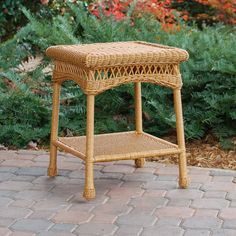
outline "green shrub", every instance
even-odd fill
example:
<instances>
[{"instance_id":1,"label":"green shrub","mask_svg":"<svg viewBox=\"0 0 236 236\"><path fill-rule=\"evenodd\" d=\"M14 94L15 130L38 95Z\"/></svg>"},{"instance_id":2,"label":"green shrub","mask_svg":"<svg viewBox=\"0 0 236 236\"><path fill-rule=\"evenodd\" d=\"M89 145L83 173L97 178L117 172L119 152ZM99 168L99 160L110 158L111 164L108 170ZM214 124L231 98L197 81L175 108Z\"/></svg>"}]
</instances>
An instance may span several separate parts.
<instances>
[{"instance_id":1,"label":"green shrub","mask_svg":"<svg viewBox=\"0 0 236 236\"><path fill-rule=\"evenodd\" d=\"M21 10L24 7L26 7L36 14L41 17L51 17L52 13L52 9L48 8L48 7L41 4L39 0L28 1L26 0L4 0L0 5L0 41L2 41L12 36L23 26L27 23L27 19Z\"/></svg>"},{"instance_id":2,"label":"green shrub","mask_svg":"<svg viewBox=\"0 0 236 236\"><path fill-rule=\"evenodd\" d=\"M150 17L126 20L117 22L110 18L97 19L86 11L83 6L70 5L70 14L52 17L52 21L37 19L24 11L29 20L28 24L17 33L14 38L2 44L0 50L0 67L2 67L0 86L1 99L0 106L0 115L5 118L0 119L0 128L5 131L0 133L0 143L19 147L25 145L31 140L36 140L40 142L48 142L51 103L50 75L41 71L48 65L49 61L45 56L40 66L35 71L26 73L19 73L14 70L22 61L36 52L43 55L44 51L48 46L56 44L64 44L135 40L142 40L151 42L167 44L186 49L190 55L189 61L182 64L181 68L184 84L182 94L185 123L185 131L187 139L201 138L210 132L220 139L224 144L228 144L227 140L236 135L235 123L236 119L236 52L234 39L236 35L234 27L218 26L213 28L207 27L200 30L196 26L190 27L183 25L181 31L169 34L161 30L159 23ZM120 131L133 129L133 86L129 84L103 93L96 98L96 132ZM144 125L145 130L156 135L161 135L173 132L175 125L175 117L173 109L172 90L148 84L143 84L143 103ZM64 83L62 92L60 120L60 135L80 135L84 133L85 121L85 97L74 83ZM16 50L20 54L15 54L12 49ZM14 114L20 114L18 117L14 118Z\"/></svg>"},{"instance_id":3,"label":"green shrub","mask_svg":"<svg viewBox=\"0 0 236 236\"><path fill-rule=\"evenodd\" d=\"M34 14L37 18L42 19L47 19L51 21L53 16L66 14L69 10L67 2L70 2L70 0L51 0L44 4L39 0L30 0L32 1L24 0L4 0L0 5L0 42L6 40L10 38L20 29L27 23L27 18L23 12L22 9L26 8ZM83 1L83 6L86 7L92 1ZM72 3L76 6L80 6L80 2L75 1Z\"/></svg>"}]
</instances>

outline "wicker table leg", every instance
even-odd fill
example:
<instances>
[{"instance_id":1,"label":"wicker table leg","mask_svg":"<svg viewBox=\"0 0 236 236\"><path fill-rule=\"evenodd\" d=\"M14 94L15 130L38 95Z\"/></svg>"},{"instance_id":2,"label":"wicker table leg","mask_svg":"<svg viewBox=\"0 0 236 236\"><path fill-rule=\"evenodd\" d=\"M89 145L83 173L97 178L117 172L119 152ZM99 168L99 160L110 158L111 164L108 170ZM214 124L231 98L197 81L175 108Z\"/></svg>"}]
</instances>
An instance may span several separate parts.
<instances>
[{"instance_id":1,"label":"wicker table leg","mask_svg":"<svg viewBox=\"0 0 236 236\"><path fill-rule=\"evenodd\" d=\"M50 149L50 161L48 169L48 176L56 176L57 174L57 147L52 143L57 140L58 132L58 127L59 113L59 109L60 103L59 105L60 95L60 90L61 86L60 83L56 82L53 82L53 102L52 113L51 130Z\"/></svg>"},{"instance_id":2,"label":"wicker table leg","mask_svg":"<svg viewBox=\"0 0 236 236\"><path fill-rule=\"evenodd\" d=\"M137 133L141 133L143 132L142 123L142 106L141 89L141 82L136 82L134 83L135 89L135 123L136 131ZM145 158L138 158L140 159L136 159L135 162L136 167L139 168L143 167L145 164Z\"/></svg>"},{"instance_id":3,"label":"wicker table leg","mask_svg":"<svg viewBox=\"0 0 236 236\"><path fill-rule=\"evenodd\" d=\"M85 183L84 192L83 196L88 200L95 198L94 178L93 174L93 170L94 150L94 108L95 96L93 95L87 95L87 114L86 133L86 149L85 178Z\"/></svg>"},{"instance_id":4,"label":"wicker table leg","mask_svg":"<svg viewBox=\"0 0 236 236\"><path fill-rule=\"evenodd\" d=\"M181 188L187 188L188 186L187 168L186 157L185 143L184 136L184 130L183 121L182 108L181 93L180 89L174 89L174 104L176 116L176 121L177 135L178 145L181 150L181 152L179 155L179 184Z\"/></svg>"}]
</instances>

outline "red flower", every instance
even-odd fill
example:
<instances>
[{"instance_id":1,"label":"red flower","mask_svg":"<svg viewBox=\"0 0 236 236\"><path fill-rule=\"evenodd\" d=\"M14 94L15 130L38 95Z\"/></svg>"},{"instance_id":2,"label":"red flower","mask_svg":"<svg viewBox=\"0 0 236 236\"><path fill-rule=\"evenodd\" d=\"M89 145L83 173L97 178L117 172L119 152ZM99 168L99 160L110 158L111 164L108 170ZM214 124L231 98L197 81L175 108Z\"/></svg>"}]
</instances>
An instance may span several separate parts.
<instances>
[{"instance_id":1,"label":"red flower","mask_svg":"<svg viewBox=\"0 0 236 236\"><path fill-rule=\"evenodd\" d=\"M41 4L46 5L49 3L49 0L40 0Z\"/></svg>"}]
</instances>

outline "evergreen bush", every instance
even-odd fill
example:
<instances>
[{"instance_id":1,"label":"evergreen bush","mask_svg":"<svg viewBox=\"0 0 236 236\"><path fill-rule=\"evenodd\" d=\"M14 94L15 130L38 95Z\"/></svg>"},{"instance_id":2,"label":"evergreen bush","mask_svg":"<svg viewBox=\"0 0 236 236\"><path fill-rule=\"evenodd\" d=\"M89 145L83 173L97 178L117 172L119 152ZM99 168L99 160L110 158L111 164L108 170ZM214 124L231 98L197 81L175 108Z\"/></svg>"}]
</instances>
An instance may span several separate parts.
<instances>
[{"instance_id":1,"label":"evergreen bush","mask_svg":"<svg viewBox=\"0 0 236 236\"><path fill-rule=\"evenodd\" d=\"M24 9L24 13L30 22L18 32L12 39L0 44L0 96L0 143L17 147L23 147L31 140L35 140L40 143L48 141L50 130L51 100L50 73L44 73L45 69L49 64L49 59L44 56L45 49L49 46L57 44L68 44L136 40L140 40L166 44L186 49L190 55L189 61L182 64L181 68L184 83L182 94L185 124L185 131L187 139L201 138L210 133L214 134L227 147L231 147L230 138L236 135L235 123L236 119L236 60L235 39L236 33L234 28L221 25L214 27L206 27L201 30L194 26L190 27L181 23L181 30L170 33L163 31L159 22L149 16L133 19L129 18L118 22L109 17L103 17L99 20L82 6L69 5L71 13L52 17L51 21L36 18ZM95 126L97 133L115 131L132 130L134 110L133 103L133 85L129 84L115 88L98 96L96 102ZM146 131L159 136L173 132L175 127L175 118L173 107L172 90L148 84L143 84L143 105L144 127ZM61 101L60 124L59 131L61 135L79 135L84 134L85 126L85 97L75 84L68 82L63 85ZM36 52L44 57L41 64L33 71L23 73L16 70L23 61L31 56L35 56Z\"/></svg>"}]
</instances>

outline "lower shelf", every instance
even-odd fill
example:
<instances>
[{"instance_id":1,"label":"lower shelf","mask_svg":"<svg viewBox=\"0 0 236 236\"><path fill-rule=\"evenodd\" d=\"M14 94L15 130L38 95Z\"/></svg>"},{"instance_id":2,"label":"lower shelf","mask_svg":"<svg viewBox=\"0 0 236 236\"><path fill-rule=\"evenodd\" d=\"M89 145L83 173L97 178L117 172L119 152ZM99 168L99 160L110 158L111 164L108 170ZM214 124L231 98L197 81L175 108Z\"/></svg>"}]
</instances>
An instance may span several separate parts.
<instances>
[{"instance_id":1,"label":"lower shelf","mask_svg":"<svg viewBox=\"0 0 236 236\"><path fill-rule=\"evenodd\" d=\"M181 153L177 145L171 143L146 133L137 134L134 130L130 132L113 133L105 134L95 135L94 140L94 162L110 161L131 159L144 158L165 155ZM85 160L86 158L86 136L81 136L77 137L66 137L60 138L54 142L55 145Z\"/></svg>"}]
</instances>

